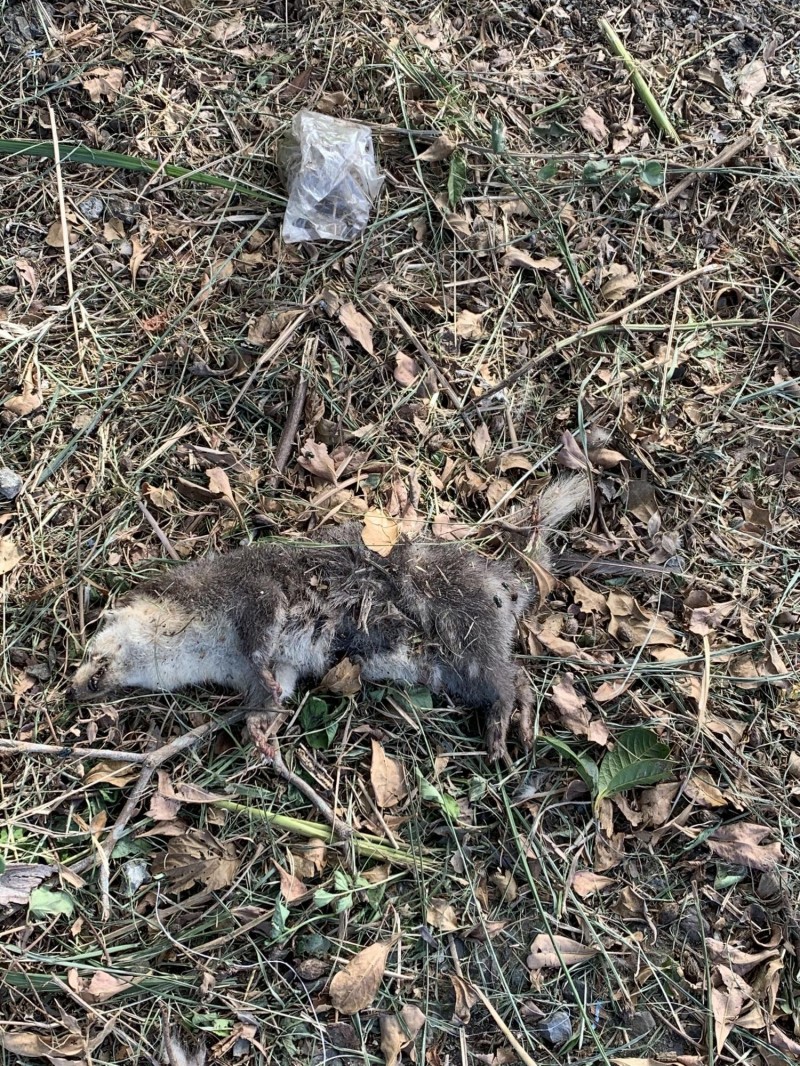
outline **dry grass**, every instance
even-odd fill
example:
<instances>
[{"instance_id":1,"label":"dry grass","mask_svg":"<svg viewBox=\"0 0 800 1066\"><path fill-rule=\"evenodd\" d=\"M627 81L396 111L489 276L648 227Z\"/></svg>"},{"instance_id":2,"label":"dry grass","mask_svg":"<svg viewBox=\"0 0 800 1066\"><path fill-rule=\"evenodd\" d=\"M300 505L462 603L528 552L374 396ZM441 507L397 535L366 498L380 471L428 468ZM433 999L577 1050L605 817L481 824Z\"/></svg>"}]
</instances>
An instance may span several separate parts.
<instances>
[{"instance_id":1,"label":"dry grass","mask_svg":"<svg viewBox=\"0 0 800 1066\"><path fill-rule=\"evenodd\" d=\"M4 222L0 286L0 388L10 398L28 381L43 403L22 418L3 410L2 463L22 475L26 489L0 516L22 559L4 577L3 735L21 740L142 751L234 705L207 693L125 701L79 713L63 699L68 675L106 599L162 564L165 549L138 506L143 500L172 551L181 559L273 532L303 532L378 505L396 513L405 493L437 531L464 522L489 551L501 550L508 513L535 498L566 430L595 458L596 510L569 538L576 548L642 560L682 556L687 576L587 583L598 593L628 593L671 625L684 658L669 662L610 634L607 614L582 609L576 588L558 587L537 620L557 619L562 640L529 635L541 728L584 750L549 694L565 671L612 736L640 721L658 729L676 761L673 792L633 790L594 814L572 768L547 747L498 774L483 763L475 717L384 691L304 707L285 729L285 753L363 829L395 837L437 866L410 872L361 864L375 883L353 882L330 851L324 868L304 875L310 892L286 908L278 873L304 845L253 816L184 802L177 837L151 836L155 812L145 805L110 860L111 917L100 916L98 865L71 876L122 807L133 781L85 783L94 761L2 753L0 852L6 863L53 863L75 912L69 917L9 907L2 920L2 1033L48 1038L54 1062L161 1062L164 1025L195 1035L224 1062L330 1063L342 1045L363 1062L380 1061L379 1016L413 1001L425 1012L418 1062L508 1063L509 1037L480 1003L464 1028L453 1018L453 973L469 977L537 1063L651 1056L654 1061L794 1063L800 1044L797 996L798 790L798 335L781 330L798 308L798 19L793 7L770 2L704 13L663 2L609 14L589 3L418 7L180 4L145 12L91 1L73 6L9 5L0 18L10 58L4 68L2 136L86 144L233 178L280 199L277 146L297 108L322 108L372 124L387 181L369 230L353 245L295 249L280 243L280 203L141 174L26 159L0 161ZM192 784L253 808L310 818L305 800L264 775L237 727L168 766L174 786ZM325 983L358 948L397 935L401 937L374 1005L351 1019L334 1017ZM683 139L679 147L662 140L599 34L597 13L617 27ZM509 387L486 394L547 347L704 263L719 267L547 358ZM781 854L765 871L713 855L707 841L721 824L759 824ZM400 810L377 812L367 772L373 738L405 766L413 789ZM561 935L595 950L587 962L530 973L530 945L541 932ZM157 871L190 826L206 864L192 889ZM309 382L302 425L283 477L274 477L274 454L300 374ZM452 212L447 205L451 161L417 161L439 130L458 143L467 185ZM760 119L750 146L664 207L662 196ZM312 477L296 460L307 437L327 445L340 469L336 487ZM390 309L400 314L439 371L405 386L395 376L397 354L423 361ZM334 309L348 299L373 322L374 357L349 338ZM310 313L232 406L258 359L300 308ZM547 1044L539 1023L557 1010L569 1011L573 1034L565 1050ZM314 709L339 727L329 747L312 751L304 741ZM457 820L420 795L415 771L459 802ZM84 84L98 68L123 72L118 87L94 102ZM743 104L741 69L763 60L768 84ZM509 248L561 262L555 271L509 266ZM226 467L236 508L208 489L207 469ZM436 928L427 915L437 897L454 906L457 930ZM573 878L593 869L612 879L603 890L582 896ZM64 216L74 236L69 257L46 241ZM128 983L107 998L86 988L98 972ZM589 106L606 122L600 142L580 122ZM203 884L234 855L233 872L217 890ZM602 682L626 682L616 699L593 699ZM131 863L144 863L151 879L130 890ZM80 205L97 196L103 214L87 219ZM613 304L604 285L631 281ZM729 1035L719 1029L726 1008L737 1021ZM464 312L483 317L469 336ZM483 422L489 447L472 442Z\"/></svg>"}]
</instances>

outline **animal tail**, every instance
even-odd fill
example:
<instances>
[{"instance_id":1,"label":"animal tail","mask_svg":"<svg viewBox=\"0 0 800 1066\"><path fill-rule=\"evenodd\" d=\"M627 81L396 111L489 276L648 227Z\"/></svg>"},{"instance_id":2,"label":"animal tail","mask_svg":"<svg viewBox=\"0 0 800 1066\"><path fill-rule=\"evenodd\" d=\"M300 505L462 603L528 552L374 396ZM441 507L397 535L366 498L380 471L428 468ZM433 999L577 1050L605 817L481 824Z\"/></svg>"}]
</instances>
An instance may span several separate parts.
<instances>
[{"instance_id":1,"label":"animal tail","mask_svg":"<svg viewBox=\"0 0 800 1066\"><path fill-rule=\"evenodd\" d=\"M582 509L589 503L591 492L589 480L585 475L577 473L558 477L548 484L539 496L537 503L538 514L536 531L528 546L526 554L535 562L547 569L551 566L550 542L553 532L573 514Z\"/></svg>"}]
</instances>

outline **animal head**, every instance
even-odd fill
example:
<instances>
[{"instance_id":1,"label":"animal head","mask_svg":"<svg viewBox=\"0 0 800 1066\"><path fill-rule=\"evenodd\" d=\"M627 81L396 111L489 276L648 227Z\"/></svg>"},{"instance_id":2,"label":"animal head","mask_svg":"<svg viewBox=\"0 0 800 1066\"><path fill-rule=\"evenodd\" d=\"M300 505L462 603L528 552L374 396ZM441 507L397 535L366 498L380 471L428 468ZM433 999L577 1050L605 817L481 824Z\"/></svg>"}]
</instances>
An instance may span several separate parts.
<instances>
[{"instance_id":1,"label":"animal head","mask_svg":"<svg viewBox=\"0 0 800 1066\"><path fill-rule=\"evenodd\" d=\"M126 688L144 688L152 691L168 689L171 685L165 684L164 669L177 636L185 627L186 621L183 617L151 600L137 599L130 604L107 613L98 631L88 646L81 664L73 676L70 694L77 701L89 701L108 697Z\"/></svg>"}]
</instances>

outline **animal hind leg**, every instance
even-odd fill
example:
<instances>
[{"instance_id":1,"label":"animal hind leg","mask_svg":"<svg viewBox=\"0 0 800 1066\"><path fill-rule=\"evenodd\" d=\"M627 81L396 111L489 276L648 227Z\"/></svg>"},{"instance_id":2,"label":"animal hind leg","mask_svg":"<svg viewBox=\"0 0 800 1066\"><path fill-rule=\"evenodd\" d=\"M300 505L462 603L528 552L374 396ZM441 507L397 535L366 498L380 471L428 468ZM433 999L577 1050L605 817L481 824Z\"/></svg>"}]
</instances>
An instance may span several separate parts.
<instances>
[{"instance_id":1,"label":"animal hind leg","mask_svg":"<svg viewBox=\"0 0 800 1066\"><path fill-rule=\"evenodd\" d=\"M533 716L535 703L533 690L527 675L523 669L518 667L515 679L516 699L519 715L517 730L520 742L527 751L532 747L534 739Z\"/></svg>"},{"instance_id":2,"label":"animal hind leg","mask_svg":"<svg viewBox=\"0 0 800 1066\"><path fill-rule=\"evenodd\" d=\"M505 679L496 682L497 699L489 710L487 717L486 736L489 759L493 761L503 761L508 765L512 761L508 752L507 741L510 722L514 711L516 690L514 683Z\"/></svg>"}]
</instances>

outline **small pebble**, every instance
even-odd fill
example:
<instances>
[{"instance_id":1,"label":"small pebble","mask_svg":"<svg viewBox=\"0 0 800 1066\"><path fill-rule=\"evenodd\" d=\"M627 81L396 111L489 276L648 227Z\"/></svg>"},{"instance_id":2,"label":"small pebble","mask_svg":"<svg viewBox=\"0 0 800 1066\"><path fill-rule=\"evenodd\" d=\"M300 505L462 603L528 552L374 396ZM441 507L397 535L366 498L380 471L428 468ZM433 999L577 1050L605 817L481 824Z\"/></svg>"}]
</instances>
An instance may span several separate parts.
<instances>
[{"instance_id":1,"label":"small pebble","mask_svg":"<svg viewBox=\"0 0 800 1066\"><path fill-rule=\"evenodd\" d=\"M18 496L22 489L23 483L21 478L13 471L7 468L0 468L0 497L6 500L13 500Z\"/></svg>"},{"instance_id":2,"label":"small pebble","mask_svg":"<svg viewBox=\"0 0 800 1066\"><path fill-rule=\"evenodd\" d=\"M559 1046L567 1041L572 1035L572 1027L570 1015L567 1011L559 1011L540 1023L539 1028L540 1033L544 1040L554 1046Z\"/></svg>"},{"instance_id":3,"label":"small pebble","mask_svg":"<svg viewBox=\"0 0 800 1066\"><path fill-rule=\"evenodd\" d=\"M103 216L104 210L104 204L100 197L96 196L90 196L84 200L78 205L78 209L83 217L90 221L97 221Z\"/></svg>"}]
</instances>

